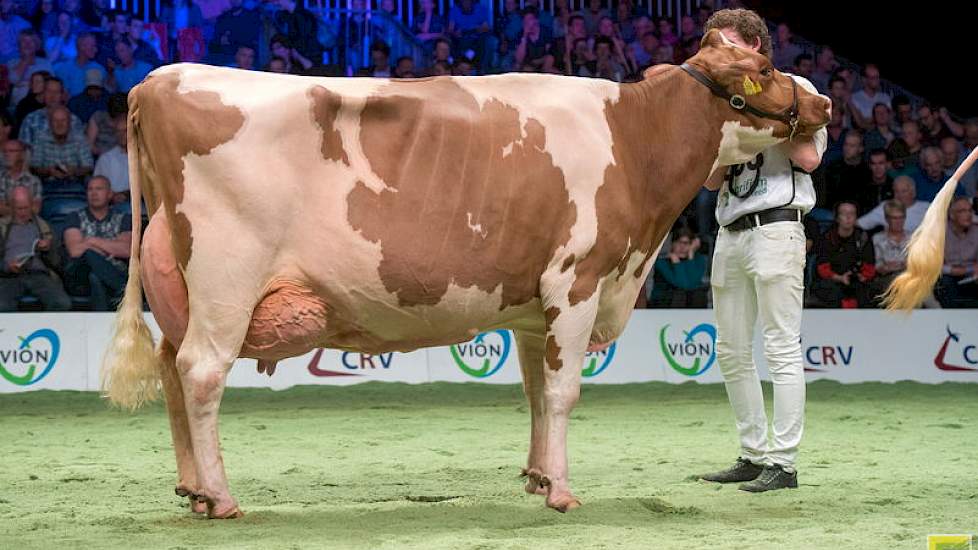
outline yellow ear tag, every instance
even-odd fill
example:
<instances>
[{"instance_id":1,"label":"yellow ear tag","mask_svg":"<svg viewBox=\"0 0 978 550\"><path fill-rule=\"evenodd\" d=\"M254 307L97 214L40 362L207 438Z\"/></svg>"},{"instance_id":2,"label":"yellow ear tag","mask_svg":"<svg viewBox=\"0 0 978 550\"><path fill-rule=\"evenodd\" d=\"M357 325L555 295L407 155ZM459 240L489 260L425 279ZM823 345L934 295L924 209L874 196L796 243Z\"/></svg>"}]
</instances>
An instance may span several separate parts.
<instances>
[{"instance_id":1,"label":"yellow ear tag","mask_svg":"<svg viewBox=\"0 0 978 550\"><path fill-rule=\"evenodd\" d=\"M745 95L749 96L758 94L763 91L761 85L752 81L749 76L745 75L743 84Z\"/></svg>"}]
</instances>

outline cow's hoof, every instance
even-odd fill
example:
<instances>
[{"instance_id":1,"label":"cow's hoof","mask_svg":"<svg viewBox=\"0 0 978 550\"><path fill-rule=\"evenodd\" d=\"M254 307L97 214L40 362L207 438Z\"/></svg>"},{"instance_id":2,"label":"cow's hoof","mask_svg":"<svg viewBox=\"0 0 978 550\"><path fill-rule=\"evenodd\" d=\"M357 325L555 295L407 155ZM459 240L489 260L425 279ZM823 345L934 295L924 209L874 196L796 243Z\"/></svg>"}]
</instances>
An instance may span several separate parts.
<instances>
[{"instance_id":1,"label":"cow's hoof","mask_svg":"<svg viewBox=\"0 0 978 550\"><path fill-rule=\"evenodd\" d=\"M547 500L547 506L556 510L559 512L564 513L579 507L582 505L581 501L568 492L560 495L550 495Z\"/></svg>"},{"instance_id":2,"label":"cow's hoof","mask_svg":"<svg viewBox=\"0 0 978 550\"><path fill-rule=\"evenodd\" d=\"M208 516L211 519L236 519L244 516L244 512L235 504L222 510L220 507L214 507L209 511Z\"/></svg>"},{"instance_id":3,"label":"cow's hoof","mask_svg":"<svg viewBox=\"0 0 978 550\"><path fill-rule=\"evenodd\" d=\"M186 487L177 485L175 488L175 494L179 497L187 497L191 495L192 491Z\"/></svg>"},{"instance_id":4,"label":"cow's hoof","mask_svg":"<svg viewBox=\"0 0 978 550\"><path fill-rule=\"evenodd\" d=\"M545 496L548 494L546 486L549 485L549 480L538 469L532 468L525 468L521 470L521 477L527 478L524 488L525 492L538 495Z\"/></svg>"},{"instance_id":5,"label":"cow's hoof","mask_svg":"<svg viewBox=\"0 0 978 550\"><path fill-rule=\"evenodd\" d=\"M199 501L192 498L190 501L190 508L193 513L200 514L208 514L208 507L206 501Z\"/></svg>"}]
</instances>

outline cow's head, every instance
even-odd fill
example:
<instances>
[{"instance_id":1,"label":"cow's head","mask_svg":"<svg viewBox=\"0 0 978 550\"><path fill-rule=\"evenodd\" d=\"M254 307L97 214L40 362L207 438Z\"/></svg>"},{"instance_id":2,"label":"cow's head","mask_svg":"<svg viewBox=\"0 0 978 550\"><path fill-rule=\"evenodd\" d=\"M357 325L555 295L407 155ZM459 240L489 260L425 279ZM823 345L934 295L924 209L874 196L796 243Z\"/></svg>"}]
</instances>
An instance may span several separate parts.
<instances>
[{"instance_id":1,"label":"cow's head","mask_svg":"<svg viewBox=\"0 0 978 550\"><path fill-rule=\"evenodd\" d=\"M750 49L740 47L729 41L719 30L711 30L703 37L700 51L686 62L694 70L710 82L700 81L730 104L720 112L725 121L738 123L740 127L757 134L753 154L772 144L782 140L809 136L829 122L831 103L829 99L798 85L794 79L776 70L768 58ZM752 156L751 151L742 151L746 155Z\"/></svg>"}]
</instances>

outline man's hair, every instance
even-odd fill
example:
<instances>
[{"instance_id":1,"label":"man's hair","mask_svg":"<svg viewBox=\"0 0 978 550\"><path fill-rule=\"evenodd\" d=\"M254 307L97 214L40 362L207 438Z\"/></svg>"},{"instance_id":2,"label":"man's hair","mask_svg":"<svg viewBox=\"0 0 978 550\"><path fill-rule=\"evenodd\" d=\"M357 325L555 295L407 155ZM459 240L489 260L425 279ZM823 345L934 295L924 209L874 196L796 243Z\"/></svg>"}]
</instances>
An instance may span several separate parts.
<instances>
[{"instance_id":1,"label":"man's hair","mask_svg":"<svg viewBox=\"0 0 978 550\"><path fill-rule=\"evenodd\" d=\"M128 113L127 94L119 92L121 93L114 93L109 95L106 100L107 106L107 111L111 119L114 119L120 116L124 116Z\"/></svg>"},{"instance_id":2,"label":"man's hair","mask_svg":"<svg viewBox=\"0 0 978 550\"><path fill-rule=\"evenodd\" d=\"M875 70L880 73L879 68L876 64L872 63L867 63L862 69L861 73L863 77L866 77L870 68L877 69Z\"/></svg>"},{"instance_id":3,"label":"man's hair","mask_svg":"<svg viewBox=\"0 0 978 550\"><path fill-rule=\"evenodd\" d=\"M370 53L376 52L382 52L386 57L390 56L391 49L389 45L382 41L378 40L373 43L370 48Z\"/></svg>"},{"instance_id":4,"label":"man's hair","mask_svg":"<svg viewBox=\"0 0 978 550\"><path fill-rule=\"evenodd\" d=\"M580 15L576 14L571 16L568 20L568 27L572 26L575 20L580 19L581 21L585 21L585 18Z\"/></svg>"},{"instance_id":5,"label":"man's hair","mask_svg":"<svg viewBox=\"0 0 978 550\"><path fill-rule=\"evenodd\" d=\"M86 189L95 181L104 181L107 187L111 190L111 182L108 177L101 175L96 175L90 177L86 183Z\"/></svg>"},{"instance_id":6,"label":"man's hair","mask_svg":"<svg viewBox=\"0 0 978 550\"><path fill-rule=\"evenodd\" d=\"M594 48L596 51L599 44L606 44L613 52L614 48L614 44L613 40L609 37L605 36L599 36L594 39Z\"/></svg>"},{"instance_id":7,"label":"man's hair","mask_svg":"<svg viewBox=\"0 0 978 550\"><path fill-rule=\"evenodd\" d=\"M835 82L841 82L845 85L847 84L844 78L843 78L839 76L834 76L829 79L828 83L828 87L831 88Z\"/></svg>"},{"instance_id":8,"label":"man's hair","mask_svg":"<svg viewBox=\"0 0 978 550\"><path fill-rule=\"evenodd\" d=\"M747 42L752 44L760 38L760 46L759 53L767 57L771 56L772 51L771 38L764 20L753 10L743 9L723 9L712 14L704 26L704 34L714 29L732 28Z\"/></svg>"},{"instance_id":9,"label":"man's hair","mask_svg":"<svg viewBox=\"0 0 978 550\"><path fill-rule=\"evenodd\" d=\"M894 199L891 199L883 203L884 214L891 214L895 212L906 215L906 208L904 204L899 201Z\"/></svg>"},{"instance_id":10,"label":"man's hair","mask_svg":"<svg viewBox=\"0 0 978 550\"><path fill-rule=\"evenodd\" d=\"M806 53L802 53L795 57L794 62L794 66L799 66L802 61L806 60L814 62L814 58L810 54Z\"/></svg>"},{"instance_id":11,"label":"man's hair","mask_svg":"<svg viewBox=\"0 0 978 550\"><path fill-rule=\"evenodd\" d=\"M889 154L885 149L881 148L875 148L868 153L868 158L872 158L873 156L882 155L889 161Z\"/></svg>"},{"instance_id":12,"label":"man's hair","mask_svg":"<svg viewBox=\"0 0 978 550\"><path fill-rule=\"evenodd\" d=\"M898 106L905 105L911 105L911 101L909 97L903 94L899 94L894 96L891 103L895 111Z\"/></svg>"},{"instance_id":13,"label":"man's hair","mask_svg":"<svg viewBox=\"0 0 978 550\"><path fill-rule=\"evenodd\" d=\"M834 217L838 217L842 206L846 205L850 205L858 212L858 206L855 201L849 199L845 199L837 202L834 207Z\"/></svg>"}]
</instances>

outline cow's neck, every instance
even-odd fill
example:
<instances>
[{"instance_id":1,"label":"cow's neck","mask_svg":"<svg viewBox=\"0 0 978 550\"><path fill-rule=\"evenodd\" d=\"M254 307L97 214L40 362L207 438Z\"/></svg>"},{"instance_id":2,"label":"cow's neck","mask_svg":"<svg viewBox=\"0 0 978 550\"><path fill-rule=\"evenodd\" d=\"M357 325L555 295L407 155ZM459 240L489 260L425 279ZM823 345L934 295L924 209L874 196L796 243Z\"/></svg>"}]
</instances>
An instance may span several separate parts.
<instances>
[{"instance_id":1,"label":"cow's neck","mask_svg":"<svg viewBox=\"0 0 978 550\"><path fill-rule=\"evenodd\" d=\"M696 195L707 179L717 158L721 140L721 128L727 113L722 103L715 100L707 88L696 82L679 69L667 69L641 82L622 86L620 100L610 108L610 120L615 136L616 162L620 162L635 210L631 223L645 241L642 246L652 248L657 246L681 211Z\"/></svg>"}]
</instances>

